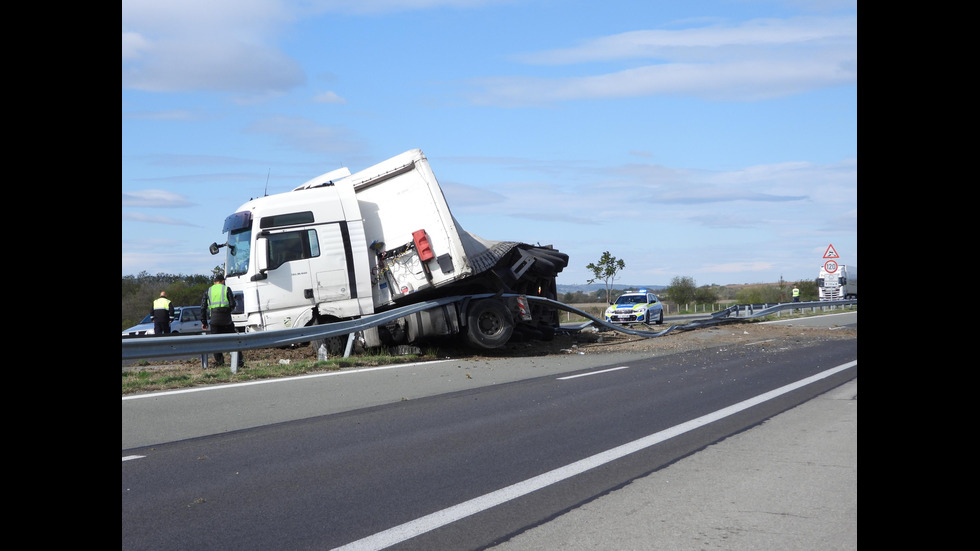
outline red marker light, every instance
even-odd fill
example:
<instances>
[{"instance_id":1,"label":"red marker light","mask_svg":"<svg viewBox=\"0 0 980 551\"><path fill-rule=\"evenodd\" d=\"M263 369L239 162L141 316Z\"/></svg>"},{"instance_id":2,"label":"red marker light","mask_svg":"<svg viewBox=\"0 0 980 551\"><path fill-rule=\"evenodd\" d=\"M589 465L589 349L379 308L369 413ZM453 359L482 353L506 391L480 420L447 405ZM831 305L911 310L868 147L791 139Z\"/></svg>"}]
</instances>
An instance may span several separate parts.
<instances>
[{"instance_id":1,"label":"red marker light","mask_svg":"<svg viewBox=\"0 0 980 551\"><path fill-rule=\"evenodd\" d=\"M428 237L424 229L416 231L412 233L416 249L418 252L420 260L424 262L432 259L434 256Z\"/></svg>"}]
</instances>

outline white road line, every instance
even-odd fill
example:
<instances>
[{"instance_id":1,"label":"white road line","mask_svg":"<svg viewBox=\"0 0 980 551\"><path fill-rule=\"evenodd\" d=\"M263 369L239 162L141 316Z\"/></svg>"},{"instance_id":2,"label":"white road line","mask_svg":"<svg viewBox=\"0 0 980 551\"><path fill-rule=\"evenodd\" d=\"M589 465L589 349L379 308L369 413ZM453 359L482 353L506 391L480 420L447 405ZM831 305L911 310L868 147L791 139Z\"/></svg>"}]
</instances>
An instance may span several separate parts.
<instances>
[{"instance_id":1,"label":"white road line","mask_svg":"<svg viewBox=\"0 0 980 551\"><path fill-rule=\"evenodd\" d=\"M154 392L145 394L121 396L123 401L147 398L154 398L162 396L218 390L256 385L289 382L304 379L355 374L381 370L423 366L452 360L434 360L436 361L419 362L404 364L397 364L368 368L358 368L353 370L318 373L294 377L267 379L237 383L189 388L171 391Z\"/></svg>"},{"instance_id":2,"label":"white road line","mask_svg":"<svg viewBox=\"0 0 980 551\"><path fill-rule=\"evenodd\" d=\"M630 366L622 366L620 367L612 368L604 370L592 372L576 375L564 377L557 378L557 380L566 380L581 377L593 375L615 371L623 369L628 369Z\"/></svg>"},{"instance_id":3,"label":"white road line","mask_svg":"<svg viewBox=\"0 0 980 551\"><path fill-rule=\"evenodd\" d=\"M470 500L336 548L334 551L374 551L383 549L464 518L517 498L628 455L739 412L857 365L856 360L830 369L815 375L662 431L592 456L532 478Z\"/></svg>"},{"instance_id":4,"label":"white road line","mask_svg":"<svg viewBox=\"0 0 980 551\"><path fill-rule=\"evenodd\" d=\"M122 461L126 461L144 458L146 456L136 455L129 455L131 456L126 456L122 457Z\"/></svg>"},{"instance_id":5,"label":"white road line","mask_svg":"<svg viewBox=\"0 0 980 551\"><path fill-rule=\"evenodd\" d=\"M847 315L856 313L852 311L850 312L845 312L826 314L821 314L816 316L812 316L808 318L792 318L784 320L775 320L760 322L762 324L768 324L791 323L798 322L802 320L818 318L823 317L827 317Z\"/></svg>"}]
</instances>

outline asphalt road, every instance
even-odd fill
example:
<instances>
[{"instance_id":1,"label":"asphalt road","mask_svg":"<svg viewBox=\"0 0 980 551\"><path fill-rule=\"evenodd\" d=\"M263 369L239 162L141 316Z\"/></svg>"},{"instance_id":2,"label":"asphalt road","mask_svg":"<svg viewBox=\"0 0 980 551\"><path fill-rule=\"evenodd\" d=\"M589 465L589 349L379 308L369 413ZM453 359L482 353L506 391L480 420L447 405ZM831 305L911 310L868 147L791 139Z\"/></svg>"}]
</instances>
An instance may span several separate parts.
<instances>
[{"instance_id":1,"label":"asphalt road","mask_svg":"<svg viewBox=\"0 0 980 551\"><path fill-rule=\"evenodd\" d=\"M559 550L564 551L686 550L772 551L857 550L857 378L772 419L757 427L735 435L534 528L517 535L505 543L488 548L497 551Z\"/></svg>"},{"instance_id":2,"label":"asphalt road","mask_svg":"<svg viewBox=\"0 0 980 551\"><path fill-rule=\"evenodd\" d=\"M773 418L759 426L723 440L596 499L589 499L548 521L515 534L498 549L813 549L856 549L856 377L848 383ZM157 445L181 441L191 446L195 437L226 434L234 438L253 438L244 429L409 400L425 403L424 398L481 386L498 385L532 376L559 374L594 367L595 356L526 359L521 366L508 365L509 360L486 362L478 372L479 382L468 377L468 370L454 363L358 371L359 385L327 383L335 374L283 381L123 398L124 474L128 453L140 454ZM619 360L604 354L603 364L613 365ZM394 548L414 549L412 542ZM396 377L398 385L381 384ZM274 453L266 463L276 465ZM128 489L124 475L124 504Z\"/></svg>"},{"instance_id":3,"label":"asphalt road","mask_svg":"<svg viewBox=\"0 0 980 551\"><path fill-rule=\"evenodd\" d=\"M719 549L734 551L809 551L814 549L848 551L857 550L857 377L841 386L774 417L759 426L733 436L532 529L488 549L495 551L597 551L653 550L692 551ZM857 312L774 322L814 326L857 325Z\"/></svg>"}]
</instances>

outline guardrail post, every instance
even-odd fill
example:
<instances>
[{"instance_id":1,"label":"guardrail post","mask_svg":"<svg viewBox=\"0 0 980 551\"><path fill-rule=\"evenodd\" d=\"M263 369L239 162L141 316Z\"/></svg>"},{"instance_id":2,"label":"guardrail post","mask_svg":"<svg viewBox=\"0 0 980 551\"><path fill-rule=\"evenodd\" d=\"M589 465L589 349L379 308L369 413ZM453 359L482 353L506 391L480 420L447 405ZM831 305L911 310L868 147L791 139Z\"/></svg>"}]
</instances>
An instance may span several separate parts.
<instances>
[{"instance_id":1,"label":"guardrail post","mask_svg":"<svg viewBox=\"0 0 980 551\"><path fill-rule=\"evenodd\" d=\"M232 374L236 374L238 370L239 360L239 351L234 351L230 353L231 358L230 367Z\"/></svg>"},{"instance_id":2,"label":"guardrail post","mask_svg":"<svg viewBox=\"0 0 980 551\"><path fill-rule=\"evenodd\" d=\"M202 369L207 369L208 367L208 354L201 354L201 359Z\"/></svg>"},{"instance_id":3,"label":"guardrail post","mask_svg":"<svg viewBox=\"0 0 980 551\"><path fill-rule=\"evenodd\" d=\"M348 358L350 355L355 336L355 333L350 333L348 336L347 342L343 358Z\"/></svg>"}]
</instances>

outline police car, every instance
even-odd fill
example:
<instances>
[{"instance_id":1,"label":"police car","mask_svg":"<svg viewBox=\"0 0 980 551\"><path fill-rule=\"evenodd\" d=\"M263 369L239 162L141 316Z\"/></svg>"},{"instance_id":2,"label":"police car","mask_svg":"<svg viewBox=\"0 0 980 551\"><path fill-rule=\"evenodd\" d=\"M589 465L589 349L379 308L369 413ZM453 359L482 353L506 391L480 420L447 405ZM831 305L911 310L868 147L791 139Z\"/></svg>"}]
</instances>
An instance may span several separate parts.
<instances>
[{"instance_id":1,"label":"police car","mask_svg":"<svg viewBox=\"0 0 980 551\"><path fill-rule=\"evenodd\" d=\"M611 305L605 310L605 320L610 323L626 325L641 324L663 324L663 307L659 298L654 294L642 289L637 292L627 292L622 295Z\"/></svg>"}]
</instances>

